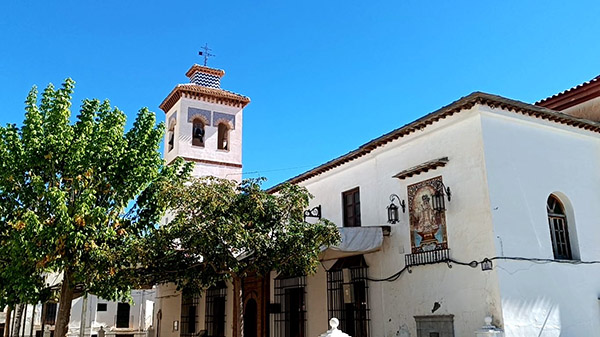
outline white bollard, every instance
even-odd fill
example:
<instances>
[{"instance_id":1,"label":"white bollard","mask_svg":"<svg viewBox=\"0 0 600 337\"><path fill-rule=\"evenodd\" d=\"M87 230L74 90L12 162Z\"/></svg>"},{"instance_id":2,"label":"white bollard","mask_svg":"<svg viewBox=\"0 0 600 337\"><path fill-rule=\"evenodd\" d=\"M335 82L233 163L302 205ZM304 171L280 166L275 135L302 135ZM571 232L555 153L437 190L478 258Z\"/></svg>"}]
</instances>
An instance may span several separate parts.
<instances>
[{"instance_id":1,"label":"white bollard","mask_svg":"<svg viewBox=\"0 0 600 337\"><path fill-rule=\"evenodd\" d=\"M331 329L319 336L320 337L352 337L347 334L336 328L339 326L339 320L336 318L331 318L329 322L330 328Z\"/></svg>"},{"instance_id":2,"label":"white bollard","mask_svg":"<svg viewBox=\"0 0 600 337\"><path fill-rule=\"evenodd\" d=\"M49 326L47 325L46 325L43 333L43 337L50 337L51 335L51 331Z\"/></svg>"},{"instance_id":3,"label":"white bollard","mask_svg":"<svg viewBox=\"0 0 600 337\"><path fill-rule=\"evenodd\" d=\"M504 337L504 333L503 330L498 328L491 324L492 322L492 317L488 316L484 319L485 324L483 327L475 332L476 336L477 337Z\"/></svg>"}]
</instances>

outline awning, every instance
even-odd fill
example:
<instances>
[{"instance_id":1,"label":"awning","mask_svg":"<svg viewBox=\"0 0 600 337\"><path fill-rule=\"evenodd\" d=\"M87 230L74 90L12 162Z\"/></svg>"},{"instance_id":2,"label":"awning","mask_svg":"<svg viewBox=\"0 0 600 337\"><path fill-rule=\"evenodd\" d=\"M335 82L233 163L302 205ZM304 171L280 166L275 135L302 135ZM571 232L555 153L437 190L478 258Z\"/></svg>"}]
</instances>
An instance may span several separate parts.
<instances>
[{"instance_id":1,"label":"awning","mask_svg":"<svg viewBox=\"0 0 600 337\"><path fill-rule=\"evenodd\" d=\"M320 256L321 261L331 260L346 257L374 252L380 250L383 242L384 231L382 227L372 226L374 227L338 227L341 237L341 242L335 246L323 247Z\"/></svg>"}]
</instances>

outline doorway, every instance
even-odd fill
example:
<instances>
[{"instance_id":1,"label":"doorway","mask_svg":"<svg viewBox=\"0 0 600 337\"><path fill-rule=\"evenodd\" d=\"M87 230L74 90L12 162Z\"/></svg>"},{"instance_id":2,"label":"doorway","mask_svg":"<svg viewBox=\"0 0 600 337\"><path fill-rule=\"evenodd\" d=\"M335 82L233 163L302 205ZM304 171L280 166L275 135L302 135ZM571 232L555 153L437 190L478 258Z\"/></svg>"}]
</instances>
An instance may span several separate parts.
<instances>
[{"instance_id":1,"label":"doorway","mask_svg":"<svg viewBox=\"0 0 600 337\"><path fill-rule=\"evenodd\" d=\"M249 299L246 304L244 310L244 337L257 337L257 302L253 299Z\"/></svg>"}]
</instances>

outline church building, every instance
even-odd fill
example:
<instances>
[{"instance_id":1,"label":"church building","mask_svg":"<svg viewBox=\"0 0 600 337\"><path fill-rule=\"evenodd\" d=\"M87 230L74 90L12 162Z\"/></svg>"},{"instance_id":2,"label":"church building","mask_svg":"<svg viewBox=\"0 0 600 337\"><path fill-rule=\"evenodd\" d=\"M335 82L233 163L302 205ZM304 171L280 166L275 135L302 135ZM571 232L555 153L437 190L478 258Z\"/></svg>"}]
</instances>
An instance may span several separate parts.
<instances>
[{"instance_id":1,"label":"church building","mask_svg":"<svg viewBox=\"0 0 600 337\"><path fill-rule=\"evenodd\" d=\"M477 91L369 142L348 153L288 180L306 187L314 196L305 221L324 216L338 225L343 242L322 252L322 266L315 275L253 277L208 289L202 296L185 297L169 284L157 287L154 311L156 337L266 337L315 337L327 330L330 317L339 318L341 330L354 337L437 337L476 336L477 332L495 336L594 336L600 328L600 249L595 240L600 235L595 206L600 204L600 82L598 78L534 104L530 104ZM165 161L180 157L195 163L194 176L212 175L240 181L242 165L242 113L250 98L221 89L222 70L195 65L186 73L191 83L177 85L160 106L166 113Z\"/></svg>"}]
</instances>

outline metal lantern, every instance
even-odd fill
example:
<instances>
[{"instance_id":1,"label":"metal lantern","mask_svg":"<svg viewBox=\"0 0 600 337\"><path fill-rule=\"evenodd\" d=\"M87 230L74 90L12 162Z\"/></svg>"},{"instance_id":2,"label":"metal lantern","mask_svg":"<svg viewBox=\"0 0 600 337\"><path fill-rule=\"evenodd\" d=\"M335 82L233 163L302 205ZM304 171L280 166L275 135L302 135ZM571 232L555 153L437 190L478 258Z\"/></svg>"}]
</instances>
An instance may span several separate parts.
<instances>
[{"instance_id":1,"label":"metal lantern","mask_svg":"<svg viewBox=\"0 0 600 337\"><path fill-rule=\"evenodd\" d=\"M487 258L485 258L481 263L482 272L483 271L488 271L493 269L493 264L491 260Z\"/></svg>"},{"instance_id":2,"label":"metal lantern","mask_svg":"<svg viewBox=\"0 0 600 337\"><path fill-rule=\"evenodd\" d=\"M394 199L397 199L400 206L401 206L404 214L405 210L405 201L400 199L396 194L392 194L391 196L390 194L390 204L387 208L388 214L388 223L393 224L395 224L399 222L399 217L398 206L394 203Z\"/></svg>"},{"instance_id":3,"label":"metal lantern","mask_svg":"<svg viewBox=\"0 0 600 337\"><path fill-rule=\"evenodd\" d=\"M393 224L399 223L398 222L398 208L393 202L387 207L388 215L388 223Z\"/></svg>"},{"instance_id":4,"label":"metal lantern","mask_svg":"<svg viewBox=\"0 0 600 337\"><path fill-rule=\"evenodd\" d=\"M431 201L433 209L438 212L442 212L446 210L445 205L445 198L446 196L449 202L451 199L451 193L450 188L445 186L440 180L434 187L436 192L431 196L432 201Z\"/></svg>"}]
</instances>

